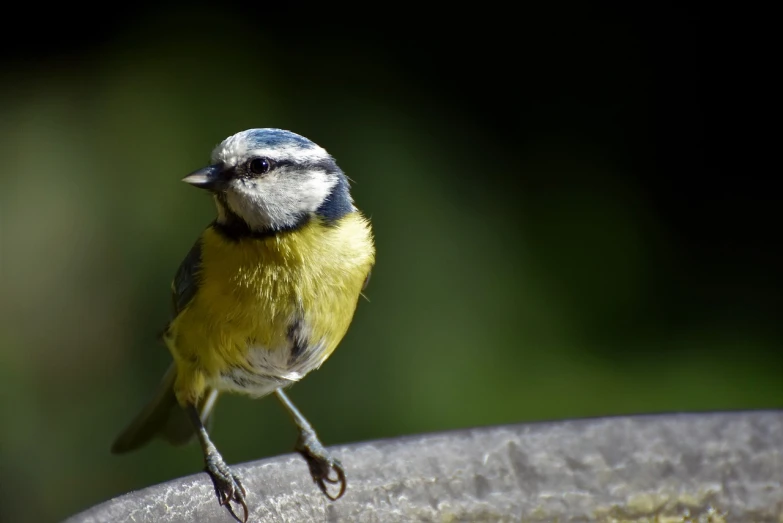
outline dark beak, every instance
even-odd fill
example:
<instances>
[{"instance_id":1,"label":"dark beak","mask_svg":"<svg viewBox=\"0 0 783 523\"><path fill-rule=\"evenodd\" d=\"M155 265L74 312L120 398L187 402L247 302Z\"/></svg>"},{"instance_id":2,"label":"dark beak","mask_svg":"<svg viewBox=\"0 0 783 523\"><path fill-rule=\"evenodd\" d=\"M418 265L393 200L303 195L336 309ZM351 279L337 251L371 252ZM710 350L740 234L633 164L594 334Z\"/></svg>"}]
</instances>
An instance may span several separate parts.
<instances>
[{"instance_id":1,"label":"dark beak","mask_svg":"<svg viewBox=\"0 0 783 523\"><path fill-rule=\"evenodd\" d=\"M225 177L223 175L225 168L224 163L219 163L214 165L208 166L191 173L181 180L199 188L212 191L219 190Z\"/></svg>"}]
</instances>

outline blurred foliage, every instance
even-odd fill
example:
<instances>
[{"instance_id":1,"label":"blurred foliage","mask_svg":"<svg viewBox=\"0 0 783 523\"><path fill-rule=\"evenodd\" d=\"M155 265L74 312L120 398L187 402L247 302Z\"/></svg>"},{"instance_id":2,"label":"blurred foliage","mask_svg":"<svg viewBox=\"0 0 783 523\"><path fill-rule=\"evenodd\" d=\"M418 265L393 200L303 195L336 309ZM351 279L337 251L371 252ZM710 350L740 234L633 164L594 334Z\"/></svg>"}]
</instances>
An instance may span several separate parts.
<instances>
[{"instance_id":1,"label":"blurred foliage","mask_svg":"<svg viewBox=\"0 0 783 523\"><path fill-rule=\"evenodd\" d=\"M214 210L208 197L180 183L181 176L207 163L211 148L226 136L250 127L281 127L303 134L328 149L352 179L355 201L373 219L379 261L347 337L330 361L291 390L291 395L328 444L493 424L629 413L774 407L781 404L780 332L773 309L780 276L761 251L737 257L732 245L753 231L718 234L688 228L704 215L667 197L703 182L675 181L655 151L663 131L654 124L662 71L649 64L631 28L619 26L604 40L561 32L570 44L589 42L589 52L562 46L544 28L525 38L542 43L532 51L509 50L485 66L461 54L471 47L454 33L446 44L397 40L385 44L369 30L356 38L308 32L306 41L284 41L285 25L266 32L238 10L202 7L151 10L100 41L68 52L8 62L0 92L0 155L4 160L0 198L0 414L2 418L0 521L47 521L59 519L115 495L202 469L198 446L174 449L158 442L127 458L109 455L110 441L148 398L170 359L155 337L168 317L170 277ZM222 397L213 423L214 440L230 463L290 452L295 431L275 401ZM504 74L499 62L516 57L515 70ZM689 169L703 151L683 151ZM739 213L736 206L718 203L711 209ZM734 222L721 213L710 221Z\"/></svg>"}]
</instances>

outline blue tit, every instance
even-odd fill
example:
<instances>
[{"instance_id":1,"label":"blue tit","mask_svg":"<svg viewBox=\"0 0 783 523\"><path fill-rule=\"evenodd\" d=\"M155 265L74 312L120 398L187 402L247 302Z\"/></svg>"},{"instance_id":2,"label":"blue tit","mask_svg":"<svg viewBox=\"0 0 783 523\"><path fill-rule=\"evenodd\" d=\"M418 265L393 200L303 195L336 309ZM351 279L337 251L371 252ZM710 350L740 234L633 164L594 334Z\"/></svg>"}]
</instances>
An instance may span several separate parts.
<instances>
[{"instance_id":1,"label":"blue tit","mask_svg":"<svg viewBox=\"0 0 783 523\"><path fill-rule=\"evenodd\" d=\"M300 135L280 129L249 129L227 138L213 150L211 165L190 174L183 181L212 193L218 217L205 229L179 267L172 284L173 316L161 335L174 360L153 399L116 440L111 451L121 453L137 449L157 435L176 445L188 441L195 432L202 448L207 470L213 481L221 505L241 504L247 521L246 492L238 476L231 471L211 441L205 426L219 392L234 392L258 398L274 392L295 421L299 434L296 450L305 457L314 481L331 500L343 495L347 482L341 464L327 453L311 426L282 391L322 364L331 355L349 328L361 293L367 282L376 257L370 223L354 205L347 178L326 150ZM333 497L325 483L336 484L340 491Z\"/></svg>"}]
</instances>

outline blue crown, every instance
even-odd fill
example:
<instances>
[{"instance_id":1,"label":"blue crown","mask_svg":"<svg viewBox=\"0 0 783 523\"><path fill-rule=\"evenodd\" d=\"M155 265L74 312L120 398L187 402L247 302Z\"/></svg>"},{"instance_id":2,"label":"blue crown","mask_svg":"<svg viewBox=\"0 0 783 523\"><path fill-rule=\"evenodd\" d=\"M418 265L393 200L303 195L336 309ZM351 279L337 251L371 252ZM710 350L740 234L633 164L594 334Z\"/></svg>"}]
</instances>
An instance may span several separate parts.
<instances>
[{"instance_id":1,"label":"blue crown","mask_svg":"<svg viewBox=\"0 0 783 523\"><path fill-rule=\"evenodd\" d=\"M264 128L260 129L250 129L242 133L249 146L251 149L272 148L278 148L288 146L296 146L305 149L317 147L316 144L304 137L292 132L286 130L270 128Z\"/></svg>"}]
</instances>

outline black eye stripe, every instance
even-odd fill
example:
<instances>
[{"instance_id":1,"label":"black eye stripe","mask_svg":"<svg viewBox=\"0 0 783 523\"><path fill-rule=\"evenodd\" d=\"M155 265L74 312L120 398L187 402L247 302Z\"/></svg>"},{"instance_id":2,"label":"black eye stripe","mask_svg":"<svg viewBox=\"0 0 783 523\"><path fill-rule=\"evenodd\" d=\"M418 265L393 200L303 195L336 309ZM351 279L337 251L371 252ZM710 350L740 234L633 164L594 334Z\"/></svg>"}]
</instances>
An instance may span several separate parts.
<instances>
[{"instance_id":1,"label":"black eye stripe","mask_svg":"<svg viewBox=\"0 0 783 523\"><path fill-rule=\"evenodd\" d=\"M322 171L331 174L339 171L333 159L329 158L319 160L298 162L291 159L273 159L266 157L256 157L246 161L244 170L248 176L260 175L275 169L282 168L292 168L297 171L310 171L308 170ZM265 171L259 169L260 165L253 166L253 163L260 160L264 160L268 162L269 168Z\"/></svg>"},{"instance_id":2,"label":"black eye stripe","mask_svg":"<svg viewBox=\"0 0 783 523\"><path fill-rule=\"evenodd\" d=\"M277 167L290 167L295 165L295 163L291 160L275 160L274 162L274 166Z\"/></svg>"}]
</instances>

